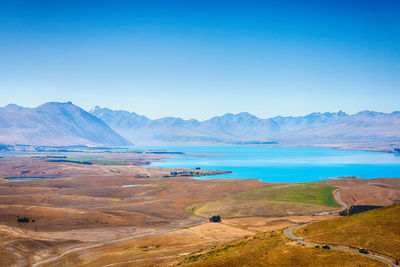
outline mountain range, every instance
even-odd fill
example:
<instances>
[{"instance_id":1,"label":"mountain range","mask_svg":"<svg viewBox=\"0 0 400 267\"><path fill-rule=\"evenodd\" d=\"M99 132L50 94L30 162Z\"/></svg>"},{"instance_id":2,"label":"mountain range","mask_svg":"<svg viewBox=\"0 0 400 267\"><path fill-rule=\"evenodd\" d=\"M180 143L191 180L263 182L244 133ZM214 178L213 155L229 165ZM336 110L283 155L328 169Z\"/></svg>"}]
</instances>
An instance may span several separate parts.
<instances>
[{"instance_id":1,"label":"mountain range","mask_svg":"<svg viewBox=\"0 0 400 267\"><path fill-rule=\"evenodd\" d=\"M62 145L79 145L102 146L107 145L111 146L124 145L131 145L132 143L119 135L106 124L102 120L69 102L63 103L50 102L34 108L26 108L11 104L0 109L0 143L6 144L43 145L55 146Z\"/></svg>"},{"instance_id":2,"label":"mountain range","mask_svg":"<svg viewBox=\"0 0 400 267\"><path fill-rule=\"evenodd\" d=\"M230 113L203 121L199 121L194 119L186 120L179 118L168 117L152 120L144 116L131 112L97 107L89 112L101 119L113 129L129 140L138 144L236 144L243 143L247 144L278 143L285 145L309 145L324 144L328 145L343 144L354 144L393 143L397 144L400 140L400 112L385 113L370 111L364 111L351 115L341 111L334 113L312 113L306 116L292 117L284 117L280 116L266 119L262 119L246 112L235 114Z\"/></svg>"},{"instance_id":3,"label":"mountain range","mask_svg":"<svg viewBox=\"0 0 400 267\"><path fill-rule=\"evenodd\" d=\"M312 113L305 116L291 117L284 117L280 116L266 119L259 118L246 112L235 114L230 113L201 121L193 119L187 120L180 118L168 117L152 120L145 116L131 112L98 107L88 112L70 102L64 103L50 102L34 108L26 108L11 104L0 109L0 144L61 145L120 146L136 144L145 145L212 144L268 144L291 145L318 145L369 150L377 150L394 151L400 147L400 112L385 113L370 111L364 111L350 115L341 111L334 113Z\"/></svg>"}]
</instances>

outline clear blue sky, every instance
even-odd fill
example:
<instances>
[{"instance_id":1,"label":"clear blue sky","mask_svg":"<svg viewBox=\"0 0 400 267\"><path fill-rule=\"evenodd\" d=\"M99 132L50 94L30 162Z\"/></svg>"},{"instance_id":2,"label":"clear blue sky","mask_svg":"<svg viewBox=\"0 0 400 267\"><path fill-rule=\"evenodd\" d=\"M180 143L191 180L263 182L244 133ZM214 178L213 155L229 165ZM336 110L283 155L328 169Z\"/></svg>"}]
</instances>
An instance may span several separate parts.
<instances>
[{"instance_id":1,"label":"clear blue sky","mask_svg":"<svg viewBox=\"0 0 400 267\"><path fill-rule=\"evenodd\" d=\"M88 110L96 105L132 111L154 118L169 116L204 119L225 113L246 111L263 118L278 115L301 115L316 111L324 112L341 110L352 113L367 109L388 112L400 109L400 1L349 1L250 1L77 1L1 0L0 8L0 107L10 103L33 107L48 101L70 101Z\"/></svg>"}]
</instances>

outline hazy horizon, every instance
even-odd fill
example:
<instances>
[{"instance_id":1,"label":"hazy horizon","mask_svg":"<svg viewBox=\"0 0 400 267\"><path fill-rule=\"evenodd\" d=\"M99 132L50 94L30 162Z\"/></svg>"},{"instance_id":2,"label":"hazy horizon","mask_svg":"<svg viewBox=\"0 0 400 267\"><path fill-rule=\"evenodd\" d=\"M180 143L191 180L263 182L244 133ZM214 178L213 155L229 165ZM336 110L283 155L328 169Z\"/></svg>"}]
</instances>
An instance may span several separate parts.
<instances>
[{"instance_id":1,"label":"hazy horizon","mask_svg":"<svg viewBox=\"0 0 400 267\"><path fill-rule=\"evenodd\" d=\"M351 114L364 110L391 112L399 109L400 59L400 5L398 1L306 1L301 4L293 1L190 1L148 1L144 2L106 1L87 2L67 1L7 1L0 3L0 82L0 107L11 103L31 107L50 101L71 102L87 110L99 106L130 111L145 115L152 119L168 116L202 120L226 113L248 112L262 118L305 115L317 111L323 113L341 110Z\"/></svg>"},{"instance_id":2,"label":"hazy horizon","mask_svg":"<svg viewBox=\"0 0 400 267\"><path fill-rule=\"evenodd\" d=\"M362 110L352 113L347 112L342 110L332 111L321 112L319 111L315 111L308 113L296 115L281 115L279 114L275 116L267 117L262 117L247 111L231 112L228 111L220 114L213 115L209 117L202 119L194 118L187 118L176 116L168 116L154 117L156 118L151 117L146 114L139 113L135 111L131 111L117 108L113 109L106 106L101 106L97 105L91 108L87 109L81 107L77 105L71 101L61 102L54 101L50 101L36 106L23 106L16 103L10 103L6 105L0 107L0 108L4 108L10 105L16 105L20 107L27 108L35 108L41 105L49 103L70 103L79 107L83 109L89 113L97 107L104 109L108 109L114 111L121 111L125 112L134 113L141 116L144 116L152 120L155 120L167 117L180 118L186 120L190 120L192 119L200 121L204 121L210 119L214 117L223 116L229 114L237 115L241 113L248 113L255 116L260 119L268 119L278 117L302 117L313 114L317 113L321 114L328 113L334 113L332 114L343 112L350 116L355 115L362 112L372 112L383 113L388 114L396 112L400 112L400 110L393 110L388 112L384 112L379 110Z\"/></svg>"}]
</instances>

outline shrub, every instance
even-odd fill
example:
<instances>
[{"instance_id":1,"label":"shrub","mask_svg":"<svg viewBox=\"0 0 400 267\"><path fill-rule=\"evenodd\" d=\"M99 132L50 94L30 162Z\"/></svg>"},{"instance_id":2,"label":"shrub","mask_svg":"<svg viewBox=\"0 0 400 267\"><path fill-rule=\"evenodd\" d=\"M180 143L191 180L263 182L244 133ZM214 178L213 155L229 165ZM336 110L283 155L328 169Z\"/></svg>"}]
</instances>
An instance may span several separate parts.
<instances>
[{"instance_id":1,"label":"shrub","mask_svg":"<svg viewBox=\"0 0 400 267\"><path fill-rule=\"evenodd\" d=\"M18 223L29 223L29 218L25 217L18 217L17 220Z\"/></svg>"}]
</instances>

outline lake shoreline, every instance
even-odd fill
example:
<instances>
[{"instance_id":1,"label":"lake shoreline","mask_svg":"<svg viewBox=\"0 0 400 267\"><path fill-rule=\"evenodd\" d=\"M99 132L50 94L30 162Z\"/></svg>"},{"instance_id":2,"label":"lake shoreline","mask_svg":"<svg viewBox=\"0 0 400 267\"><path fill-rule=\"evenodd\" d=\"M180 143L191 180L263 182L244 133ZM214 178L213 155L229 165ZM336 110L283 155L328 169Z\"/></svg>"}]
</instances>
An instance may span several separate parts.
<instances>
[{"instance_id":1,"label":"lake shoreline","mask_svg":"<svg viewBox=\"0 0 400 267\"><path fill-rule=\"evenodd\" d=\"M228 179L257 179L264 182L291 183L323 181L335 177L346 177L357 176L363 179L369 179L379 177L388 177L397 178L400 171L400 158L391 153L373 153L369 151L345 150L330 147L266 146L235 146L159 146L155 148L173 151L180 151L187 154L207 154L209 157L174 157L151 163L150 166L165 168L177 168L181 167L193 169L197 168L213 170L228 170L234 173L215 176L211 178ZM225 157L214 157L213 154L226 155ZM205 176L199 179L210 179Z\"/></svg>"}]
</instances>

